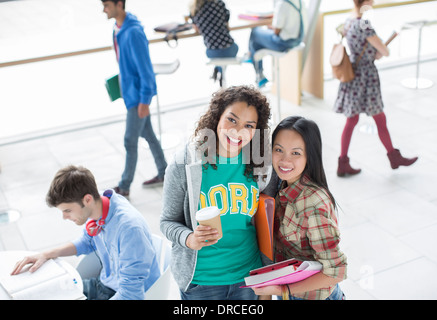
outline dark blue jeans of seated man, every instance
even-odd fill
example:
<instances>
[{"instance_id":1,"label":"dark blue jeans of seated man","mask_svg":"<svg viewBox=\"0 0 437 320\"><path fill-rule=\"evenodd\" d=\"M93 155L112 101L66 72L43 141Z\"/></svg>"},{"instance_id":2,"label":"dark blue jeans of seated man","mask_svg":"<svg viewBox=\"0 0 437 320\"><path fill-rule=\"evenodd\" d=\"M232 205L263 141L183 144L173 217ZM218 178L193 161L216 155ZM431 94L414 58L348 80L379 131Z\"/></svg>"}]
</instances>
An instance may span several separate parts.
<instances>
[{"instance_id":1,"label":"dark blue jeans of seated man","mask_svg":"<svg viewBox=\"0 0 437 320\"><path fill-rule=\"evenodd\" d=\"M88 300L109 300L116 292L113 290L103 285L98 278L92 278L88 279L84 279L83 282L83 292L85 296L86 296Z\"/></svg>"}]
</instances>

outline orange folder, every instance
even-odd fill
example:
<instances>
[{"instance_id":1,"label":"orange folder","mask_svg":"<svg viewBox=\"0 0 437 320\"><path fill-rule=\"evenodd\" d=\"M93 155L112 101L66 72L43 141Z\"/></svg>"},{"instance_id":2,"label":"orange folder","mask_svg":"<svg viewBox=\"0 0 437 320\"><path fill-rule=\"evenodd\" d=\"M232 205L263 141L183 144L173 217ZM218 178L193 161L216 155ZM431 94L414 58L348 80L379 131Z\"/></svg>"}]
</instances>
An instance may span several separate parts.
<instances>
[{"instance_id":1,"label":"orange folder","mask_svg":"<svg viewBox=\"0 0 437 320\"><path fill-rule=\"evenodd\" d=\"M273 261L273 229L275 206L275 199L271 197L264 194L260 194L259 198L258 209L255 215L255 226L257 235L259 250L271 260Z\"/></svg>"}]
</instances>

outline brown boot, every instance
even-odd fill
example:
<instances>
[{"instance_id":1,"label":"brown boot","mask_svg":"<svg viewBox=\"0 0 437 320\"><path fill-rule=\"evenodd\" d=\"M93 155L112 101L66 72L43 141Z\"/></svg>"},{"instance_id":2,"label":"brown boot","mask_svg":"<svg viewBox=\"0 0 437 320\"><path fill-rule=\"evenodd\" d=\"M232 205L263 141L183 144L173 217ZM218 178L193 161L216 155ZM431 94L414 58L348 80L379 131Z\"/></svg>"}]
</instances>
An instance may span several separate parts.
<instances>
[{"instance_id":1,"label":"brown boot","mask_svg":"<svg viewBox=\"0 0 437 320\"><path fill-rule=\"evenodd\" d=\"M346 156L342 157L339 157L338 161L338 165L337 176L342 177L349 175L353 175L357 174L361 172L361 169L355 169L350 166L349 160L350 159Z\"/></svg>"},{"instance_id":2,"label":"brown boot","mask_svg":"<svg viewBox=\"0 0 437 320\"><path fill-rule=\"evenodd\" d=\"M392 169L396 169L400 166L409 166L413 164L413 163L417 161L418 157L410 158L405 158L403 157L398 149L394 149L394 150L388 153L387 153Z\"/></svg>"}]
</instances>

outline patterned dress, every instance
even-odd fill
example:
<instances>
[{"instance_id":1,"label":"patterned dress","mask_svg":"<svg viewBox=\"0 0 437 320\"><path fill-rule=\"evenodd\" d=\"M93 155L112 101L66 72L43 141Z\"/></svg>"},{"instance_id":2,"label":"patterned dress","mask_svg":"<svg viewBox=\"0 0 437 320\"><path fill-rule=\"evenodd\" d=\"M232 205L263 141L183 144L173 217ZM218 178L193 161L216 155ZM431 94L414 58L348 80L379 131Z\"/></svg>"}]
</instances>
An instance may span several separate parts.
<instances>
[{"instance_id":1,"label":"patterned dress","mask_svg":"<svg viewBox=\"0 0 437 320\"><path fill-rule=\"evenodd\" d=\"M377 50L365 39L376 34L369 21L358 18L354 18L346 21L345 26L347 42L350 50L350 60L354 66L362 52L365 45L367 45L361 59L359 60L358 65L354 67L355 73L355 79L346 83L340 83L338 94L334 107L335 112L342 113L347 117L352 117L362 113L372 116L382 112L384 107L381 94L380 81L377 69L374 63L375 57Z\"/></svg>"},{"instance_id":2,"label":"patterned dress","mask_svg":"<svg viewBox=\"0 0 437 320\"><path fill-rule=\"evenodd\" d=\"M198 28L203 37L204 43L207 49L221 49L230 47L234 43L234 39L230 35L227 24L229 20L230 15L229 11L222 0L214 0L212 1L206 1L197 13L192 18L193 22Z\"/></svg>"}]
</instances>

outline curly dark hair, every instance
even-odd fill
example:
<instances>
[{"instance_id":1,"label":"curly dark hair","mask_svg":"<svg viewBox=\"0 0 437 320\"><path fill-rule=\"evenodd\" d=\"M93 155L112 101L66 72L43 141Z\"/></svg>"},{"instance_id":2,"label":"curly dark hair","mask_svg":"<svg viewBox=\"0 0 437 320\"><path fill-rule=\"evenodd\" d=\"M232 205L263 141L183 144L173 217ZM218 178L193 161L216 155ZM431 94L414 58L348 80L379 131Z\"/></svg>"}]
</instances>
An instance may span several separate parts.
<instances>
[{"instance_id":1,"label":"curly dark hair","mask_svg":"<svg viewBox=\"0 0 437 320\"><path fill-rule=\"evenodd\" d=\"M221 117L227 107L237 102L246 102L249 106L253 106L257 109L258 119L256 129L256 133L248 145L244 147L250 156L249 161L246 165L244 175L249 179L258 180L260 175L254 172L254 168L263 168L269 164L264 161L257 163L253 156L254 152L262 158L266 157L270 153L269 132L269 127L268 122L271 116L269 103L266 98L259 90L252 86L243 85L241 86L234 86L220 90L213 94L209 107L205 114L201 116L197 124L194 134L196 139L196 143L199 148L206 146L204 154L207 158L212 155L217 155L218 149L218 140L217 127ZM202 129L208 129L213 131L215 135L215 143L208 145L208 138L200 134ZM207 160L204 166L206 168L209 163L215 170L217 167L215 163L211 163ZM216 146L216 150L209 150L214 146Z\"/></svg>"}]
</instances>

